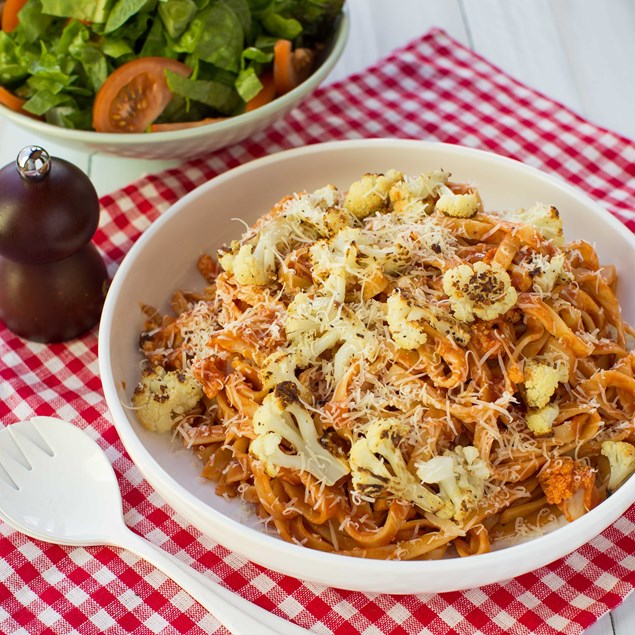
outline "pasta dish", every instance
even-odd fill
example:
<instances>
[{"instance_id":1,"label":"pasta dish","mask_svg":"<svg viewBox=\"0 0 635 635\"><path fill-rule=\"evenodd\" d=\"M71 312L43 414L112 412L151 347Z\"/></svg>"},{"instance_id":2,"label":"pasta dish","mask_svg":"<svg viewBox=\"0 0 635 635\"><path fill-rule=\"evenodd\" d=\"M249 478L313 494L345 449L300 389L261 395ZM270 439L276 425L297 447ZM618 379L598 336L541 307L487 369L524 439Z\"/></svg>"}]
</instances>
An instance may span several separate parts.
<instances>
[{"instance_id":1,"label":"pasta dish","mask_svg":"<svg viewBox=\"0 0 635 635\"><path fill-rule=\"evenodd\" d=\"M214 482L217 494L246 501L281 538L315 549L352 556L387 559L428 559L485 553L497 542L537 535L559 521L574 521L605 499L635 471L635 362L633 329L624 323L616 296L616 268L601 265L590 242L565 242L558 209L540 202L523 209L487 211L475 185L454 182L443 169L410 177L392 169L384 174L365 174L342 192L332 185L287 196L216 256L200 255L201 291L176 290L168 315L144 305L145 325L139 339L145 365L131 401L141 424L152 431L173 433L201 460L203 477Z\"/></svg>"}]
</instances>

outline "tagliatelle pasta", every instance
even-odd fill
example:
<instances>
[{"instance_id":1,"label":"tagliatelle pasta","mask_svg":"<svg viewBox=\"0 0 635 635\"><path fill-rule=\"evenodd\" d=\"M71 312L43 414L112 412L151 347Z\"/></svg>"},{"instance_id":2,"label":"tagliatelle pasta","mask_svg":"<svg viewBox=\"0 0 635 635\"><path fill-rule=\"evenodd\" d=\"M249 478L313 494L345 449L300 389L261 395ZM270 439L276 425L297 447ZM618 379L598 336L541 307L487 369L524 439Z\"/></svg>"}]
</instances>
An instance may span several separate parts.
<instances>
[{"instance_id":1,"label":"tagliatelle pasta","mask_svg":"<svg viewBox=\"0 0 635 635\"><path fill-rule=\"evenodd\" d=\"M562 519L574 521L613 492L635 471L635 365L633 330L623 321L615 293L616 269L601 265L589 242L565 243L558 210L541 202L522 210L486 211L476 187L452 182L443 170L411 177L392 170L384 174L366 174L342 193L332 186L285 197L238 240L197 262L207 284L200 292L177 291L172 298L172 315L162 315L146 305L146 323L139 342L147 363L132 400L141 424L155 431L173 431L202 460L202 476L215 482L217 494L244 499L282 538L315 549L370 558L424 559L487 553L496 542L535 535Z\"/></svg>"}]
</instances>

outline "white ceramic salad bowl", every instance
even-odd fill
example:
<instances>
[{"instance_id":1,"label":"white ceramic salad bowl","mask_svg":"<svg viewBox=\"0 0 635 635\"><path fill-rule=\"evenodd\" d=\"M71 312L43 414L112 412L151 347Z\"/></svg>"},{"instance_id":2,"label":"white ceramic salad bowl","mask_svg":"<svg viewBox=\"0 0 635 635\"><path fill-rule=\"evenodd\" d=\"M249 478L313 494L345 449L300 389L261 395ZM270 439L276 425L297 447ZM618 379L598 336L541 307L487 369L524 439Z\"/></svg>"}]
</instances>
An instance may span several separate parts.
<instances>
[{"instance_id":1,"label":"white ceramic salad bowl","mask_svg":"<svg viewBox=\"0 0 635 635\"><path fill-rule=\"evenodd\" d=\"M510 159L464 147L426 142L382 139L327 143L288 151L257 160L223 174L185 196L150 227L129 252L115 277L105 303L100 330L99 365L106 398L117 430L129 454L151 485L189 522L225 546L255 562L285 574L331 586L362 591L403 594L452 591L493 583L514 577L554 561L587 542L618 518L635 499L635 478L629 481L607 500L580 519L531 540L482 555L437 561L387 561L359 559L310 550L265 533L253 514L237 501L229 501L214 494L214 485L199 478L200 465L192 453L169 441L171 436L152 434L141 427L128 406L139 375L138 335L142 327L141 301L165 309L173 289L202 287L195 265L197 257L242 234L242 225L230 219L242 218L250 224L285 194L333 183L343 188L367 172L382 172L394 167L409 175L440 168L450 170L455 180L477 184L488 209L516 208L542 201L555 205L562 213L567 240L585 238L595 243L602 262L616 264L619 276L626 276L635 269L635 238L619 222L589 198L558 179ZM626 321L635 321L635 286L619 284L619 296Z\"/></svg>"},{"instance_id":2,"label":"white ceramic salad bowl","mask_svg":"<svg viewBox=\"0 0 635 635\"><path fill-rule=\"evenodd\" d=\"M283 117L317 89L333 69L345 48L349 32L348 10L344 7L327 48L321 56L321 63L306 80L285 94L254 110L203 126L191 128L150 133L131 133L119 134L64 128L22 114L0 105L0 115L39 139L52 142L72 149L126 157L148 159L189 159L236 143L266 128Z\"/></svg>"}]
</instances>

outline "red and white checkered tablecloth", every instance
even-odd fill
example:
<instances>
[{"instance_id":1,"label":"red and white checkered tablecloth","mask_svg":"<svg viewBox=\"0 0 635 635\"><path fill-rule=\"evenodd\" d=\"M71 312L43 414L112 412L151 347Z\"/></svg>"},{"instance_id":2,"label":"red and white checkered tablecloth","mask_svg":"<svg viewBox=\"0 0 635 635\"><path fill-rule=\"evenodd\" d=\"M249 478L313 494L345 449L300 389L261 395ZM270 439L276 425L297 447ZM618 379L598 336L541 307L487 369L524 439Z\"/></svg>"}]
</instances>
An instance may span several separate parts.
<instances>
[{"instance_id":1,"label":"red and white checkered tablecloth","mask_svg":"<svg viewBox=\"0 0 635 635\"><path fill-rule=\"evenodd\" d=\"M242 596L317 633L380 635L426 633L495 634L580 633L601 615L619 604L635 585L635 506L601 535L564 559L508 582L461 592L422 596L371 595L308 584L256 566L205 537L180 518L154 493L125 453L107 412L98 374L96 331L69 343L48 346L24 342L0 325L0 417L5 425L36 415L55 415L90 431L113 463L123 493L126 524L200 570L206 570ZM336 139L391 137L436 140L490 150L522 161L564 178L590 195L635 230L635 142L587 122L559 104L517 82L436 29L366 71L322 89L273 127L238 145L141 180L103 198L101 223L95 241L105 254L112 274L136 238L171 204L198 185L233 166L281 149ZM67 548L30 540L0 522L0 633L120 633L149 634L226 632L196 602L151 566L127 552L110 548Z\"/></svg>"}]
</instances>

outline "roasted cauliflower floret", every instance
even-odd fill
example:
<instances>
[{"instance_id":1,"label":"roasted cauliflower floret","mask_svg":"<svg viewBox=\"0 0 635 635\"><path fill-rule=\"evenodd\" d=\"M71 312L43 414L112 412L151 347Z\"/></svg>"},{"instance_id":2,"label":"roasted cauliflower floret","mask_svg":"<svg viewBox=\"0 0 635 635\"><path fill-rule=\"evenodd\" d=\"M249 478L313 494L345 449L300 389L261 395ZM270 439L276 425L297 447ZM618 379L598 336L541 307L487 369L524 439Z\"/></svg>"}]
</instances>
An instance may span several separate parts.
<instances>
[{"instance_id":1,"label":"roasted cauliflower floret","mask_svg":"<svg viewBox=\"0 0 635 635\"><path fill-rule=\"evenodd\" d=\"M559 384L567 381L569 376L569 371L565 361L560 361L554 364L533 360L534 359L526 360L523 371L524 375L524 385L527 405L533 408L540 409L546 406L555 392Z\"/></svg>"},{"instance_id":2,"label":"roasted cauliflower floret","mask_svg":"<svg viewBox=\"0 0 635 635\"><path fill-rule=\"evenodd\" d=\"M408 471L406 463L398 446L402 438L409 433L408 426L396 419L381 419L373 422L366 431L365 437L361 437L353 443L349 455L353 488L363 494L375 498L380 498L386 495L405 499L412 502L425 511L434 512L444 507L441 499L419 482L415 476Z\"/></svg>"},{"instance_id":3,"label":"roasted cauliflower floret","mask_svg":"<svg viewBox=\"0 0 635 635\"><path fill-rule=\"evenodd\" d=\"M254 252L253 246L249 244L245 244L236 247L235 253L229 251L219 254L219 261L224 270L232 274L240 284L251 285L266 285L271 279L271 271L268 271L263 260L260 260ZM233 241L232 245L237 242Z\"/></svg>"},{"instance_id":4,"label":"roasted cauliflower floret","mask_svg":"<svg viewBox=\"0 0 635 635\"><path fill-rule=\"evenodd\" d=\"M476 214L481 208L481 199L477 192L456 193L447 187L443 187L441 195L435 205L435 210L449 217L464 218L470 218Z\"/></svg>"},{"instance_id":5,"label":"roasted cauliflower floret","mask_svg":"<svg viewBox=\"0 0 635 635\"><path fill-rule=\"evenodd\" d=\"M459 321L468 323L473 322L476 317L486 320L492 320L504 314L517 303L517 293L511 282L509 275L501 266L496 263L489 264L479 261L473 265L467 264L462 264L447 270L443 277L443 290L448 295L454 315Z\"/></svg>"},{"instance_id":6,"label":"roasted cauliflower floret","mask_svg":"<svg viewBox=\"0 0 635 635\"><path fill-rule=\"evenodd\" d=\"M376 231L375 224L371 221L354 241L359 252L358 262L367 272L378 268L387 273L393 274L405 269L412 263L413 257L412 248L405 239L403 235L392 235L389 241L379 239L378 235L382 230Z\"/></svg>"},{"instance_id":7,"label":"roasted cauliflower floret","mask_svg":"<svg viewBox=\"0 0 635 635\"><path fill-rule=\"evenodd\" d=\"M543 407L538 409L530 409L527 414L526 421L527 425L535 437L547 436L551 435L553 431L553 424L559 413L559 406L556 404L548 404Z\"/></svg>"},{"instance_id":8,"label":"roasted cauliflower floret","mask_svg":"<svg viewBox=\"0 0 635 635\"><path fill-rule=\"evenodd\" d=\"M311 264L311 271L315 284L326 294L331 295L337 302L344 303L349 278L362 274L361 269L357 262L358 250L356 242L360 239L361 230L354 228L345 228L337 233L334 237L328 240L318 240L309 249Z\"/></svg>"},{"instance_id":9,"label":"roasted cauliflower floret","mask_svg":"<svg viewBox=\"0 0 635 635\"><path fill-rule=\"evenodd\" d=\"M314 282L320 292L332 296L337 302L344 302L347 294L355 284L359 285L363 293L365 282L382 280L387 284L384 273L392 274L406 268L412 261L412 251L397 237L388 245L380 245L376 234L372 228L359 228L345 227L331 238L317 241L310 248L311 270Z\"/></svg>"},{"instance_id":10,"label":"roasted cauliflower floret","mask_svg":"<svg viewBox=\"0 0 635 635\"><path fill-rule=\"evenodd\" d=\"M280 251L306 241L332 236L348 225L351 218L349 213L339 207L339 193L334 186L327 186L310 193L298 194L283 201L276 206L276 214L272 213L257 223L242 241L233 241L229 246L218 251L218 259L223 269L233 275L239 284L248 285L267 285L276 278L278 265L282 259Z\"/></svg>"},{"instance_id":11,"label":"roasted cauliflower floret","mask_svg":"<svg viewBox=\"0 0 635 635\"><path fill-rule=\"evenodd\" d=\"M329 185L311 192L297 195L284 202L283 212L285 216L292 217L312 228L316 233L318 237L332 237L340 230L349 225L351 218L350 214L340 207L340 193L334 185Z\"/></svg>"},{"instance_id":12,"label":"roasted cauliflower floret","mask_svg":"<svg viewBox=\"0 0 635 635\"><path fill-rule=\"evenodd\" d=\"M132 399L132 404L135 409L137 418L142 425L147 429L154 432L166 432L171 430L177 418L195 407L203 396L202 387L192 378L187 376L181 371L166 371L162 367L158 366L153 369L147 369L143 371L140 383L136 386Z\"/></svg>"},{"instance_id":13,"label":"roasted cauliflower floret","mask_svg":"<svg viewBox=\"0 0 635 635\"><path fill-rule=\"evenodd\" d=\"M451 518L461 523L476 507L482 498L484 493L485 483L490 476L490 472L484 461L480 459L478 450L472 446L458 446L451 450L446 450L443 455L434 457L424 462L417 463L417 475L422 483L435 484L439 486L439 495L443 502L443 508L435 513L443 518Z\"/></svg>"},{"instance_id":14,"label":"roasted cauliflower floret","mask_svg":"<svg viewBox=\"0 0 635 635\"><path fill-rule=\"evenodd\" d=\"M512 220L526 223L531 225L540 231L544 238L551 241L554 245L559 246L564 243L563 226L558 210L553 206L547 205L543 203L537 203L526 209L521 209L506 213L505 215Z\"/></svg>"},{"instance_id":15,"label":"roasted cauliflower floret","mask_svg":"<svg viewBox=\"0 0 635 635\"><path fill-rule=\"evenodd\" d=\"M527 265L529 269L529 274L532 279L534 291L546 294L550 293L556 285L568 282L573 279L572 273L565 268L566 259L564 254L559 254L551 258L541 254L535 253Z\"/></svg>"},{"instance_id":16,"label":"roasted cauliflower floret","mask_svg":"<svg viewBox=\"0 0 635 635\"><path fill-rule=\"evenodd\" d=\"M296 376L297 363L294 354L284 348L280 348L268 356L265 360L260 374L264 390L272 390L277 384L290 381L296 385L302 393L303 388Z\"/></svg>"},{"instance_id":17,"label":"roasted cauliflower floret","mask_svg":"<svg viewBox=\"0 0 635 635\"><path fill-rule=\"evenodd\" d=\"M328 349L339 346L333 357L333 372L335 383L339 381L355 358L361 356L367 359L373 359L377 351L378 341L349 307L333 302L330 298L318 296L312 297L304 293L299 293L289 305L285 322L285 327L289 350L292 354L297 367L304 368Z\"/></svg>"},{"instance_id":18,"label":"roasted cauliflower floret","mask_svg":"<svg viewBox=\"0 0 635 635\"><path fill-rule=\"evenodd\" d=\"M314 420L299 399L297 388L293 382L284 382L277 385L272 393L268 394L256 411L253 418L253 426L256 437L252 440L249 450L254 457L262 462L268 475L272 477L276 476L280 468L288 468L312 474L315 478L327 485L333 485L342 477L349 473L350 469L345 459L335 456L320 444L318 434ZM288 449L280 447L283 443Z\"/></svg>"},{"instance_id":19,"label":"roasted cauliflower floret","mask_svg":"<svg viewBox=\"0 0 635 635\"><path fill-rule=\"evenodd\" d=\"M558 506L567 520L570 522L580 517L596 505L599 501L599 496L595 486L595 470L581 462L566 456L562 456L546 464L537 476L548 503Z\"/></svg>"},{"instance_id":20,"label":"roasted cauliflower floret","mask_svg":"<svg viewBox=\"0 0 635 635\"><path fill-rule=\"evenodd\" d=\"M387 298L387 320L389 331L398 347L405 349L416 349L427 341L427 335L421 323L425 315L425 311L416 305L409 296L397 289Z\"/></svg>"},{"instance_id":21,"label":"roasted cauliflower floret","mask_svg":"<svg viewBox=\"0 0 635 635\"><path fill-rule=\"evenodd\" d=\"M403 179L403 175L399 171L390 170L384 174L366 174L359 180L352 183L344 200L344 208L356 217L362 219L374 213L387 211L390 203L389 193L392 186Z\"/></svg>"},{"instance_id":22,"label":"roasted cauliflower floret","mask_svg":"<svg viewBox=\"0 0 635 635\"><path fill-rule=\"evenodd\" d=\"M407 176L393 184L389 192L390 203L393 212L400 214L405 212L423 214L432 211L432 202L438 197L439 189L448 181L449 173L439 170L412 177Z\"/></svg>"},{"instance_id":23,"label":"roasted cauliflower floret","mask_svg":"<svg viewBox=\"0 0 635 635\"><path fill-rule=\"evenodd\" d=\"M264 224L245 242L232 241L229 247L219 250L218 255L219 262L222 268L233 275L238 283L244 285L265 285L276 278L279 261L279 249L281 245L289 240L293 230L292 220L285 216L277 216Z\"/></svg>"},{"instance_id":24,"label":"roasted cauliflower floret","mask_svg":"<svg viewBox=\"0 0 635 635\"><path fill-rule=\"evenodd\" d=\"M442 306L432 303L425 293L421 293L421 288L414 284L411 278L404 277L397 280L397 288L406 298L412 298L421 313L421 318L428 322L431 326L442 334L450 338L457 344L464 347L468 344L471 338L470 329L451 315L450 311Z\"/></svg>"},{"instance_id":25,"label":"roasted cauliflower floret","mask_svg":"<svg viewBox=\"0 0 635 635\"><path fill-rule=\"evenodd\" d=\"M610 474L607 489L609 493L615 492L635 471L635 446L623 441L604 441L601 445L601 454L608 458L610 469Z\"/></svg>"},{"instance_id":26,"label":"roasted cauliflower floret","mask_svg":"<svg viewBox=\"0 0 635 635\"><path fill-rule=\"evenodd\" d=\"M441 307L433 304L422 307L426 314L425 319L438 331L444 335L449 337L457 344L464 347L467 346L471 338L470 330L464 325L458 322L448 311Z\"/></svg>"}]
</instances>

